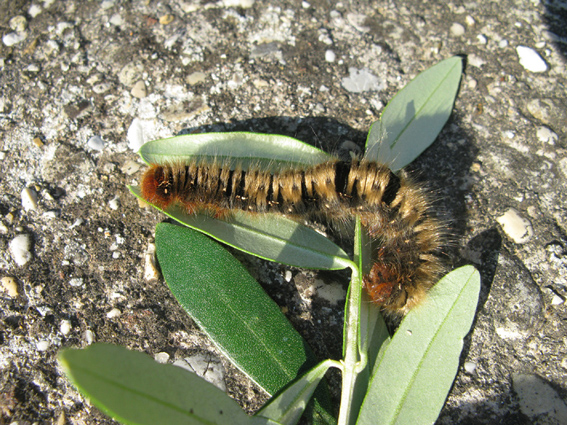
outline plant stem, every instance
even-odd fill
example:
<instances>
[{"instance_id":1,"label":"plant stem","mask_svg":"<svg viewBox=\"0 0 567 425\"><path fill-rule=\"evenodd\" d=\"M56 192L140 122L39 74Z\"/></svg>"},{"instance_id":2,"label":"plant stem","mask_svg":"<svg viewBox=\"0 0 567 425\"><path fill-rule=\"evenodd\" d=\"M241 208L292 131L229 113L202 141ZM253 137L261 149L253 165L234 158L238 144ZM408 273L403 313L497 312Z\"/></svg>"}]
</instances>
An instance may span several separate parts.
<instances>
[{"instance_id":1,"label":"plant stem","mask_svg":"<svg viewBox=\"0 0 567 425\"><path fill-rule=\"evenodd\" d=\"M352 279L347 310L348 314L346 318L347 322L345 328L346 333L345 340L345 348L344 357L342 361L343 365L342 381L341 398L338 425L348 425L350 421L352 399L355 386L355 382L358 374L359 352L358 348L359 334L359 312L361 287L360 282L360 275L357 269L353 268Z\"/></svg>"},{"instance_id":2,"label":"plant stem","mask_svg":"<svg viewBox=\"0 0 567 425\"><path fill-rule=\"evenodd\" d=\"M342 361L343 365L341 399L338 421L338 425L349 425L351 421L353 396L357 377L361 369L360 364L361 355L360 351L360 311L362 286L361 263L361 254L362 246L361 232L362 230L359 218L357 218L355 236L354 257L354 262L356 266L352 265L351 283L349 287L346 312L345 316L343 360Z\"/></svg>"}]
</instances>

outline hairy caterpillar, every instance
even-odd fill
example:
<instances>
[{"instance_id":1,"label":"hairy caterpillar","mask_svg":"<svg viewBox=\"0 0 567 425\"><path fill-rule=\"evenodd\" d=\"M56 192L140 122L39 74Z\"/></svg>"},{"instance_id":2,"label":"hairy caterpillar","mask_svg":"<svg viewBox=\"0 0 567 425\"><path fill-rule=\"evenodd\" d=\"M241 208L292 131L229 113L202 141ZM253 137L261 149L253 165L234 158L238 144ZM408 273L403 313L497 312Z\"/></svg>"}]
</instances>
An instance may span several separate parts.
<instances>
[{"instance_id":1,"label":"hairy caterpillar","mask_svg":"<svg viewBox=\"0 0 567 425\"><path fill-rule=\"evenodd\" d=\"M184 164L151 165L143 176L142 195L148 201L163 209L174 203L182 204L188 213L204 212L219 218L225 217L234 209L258 213L271 212L297 217L322 218L332 222L345 223L358 215L376 246L371 270L363 279L364 285L372 300L390 314L404 314L421 300L426 292L435 282L442 270L439 254L442 242L441 228L437 220L431 217L429 203L423 189L410 180L404 171L396 176L386 165L371 161L355 159L349 162L331 160L311 167L283 169L272 173L253 167L245 171L240 167L232 168L226 163L194 161Z\"/></svg>"}]
</instances>

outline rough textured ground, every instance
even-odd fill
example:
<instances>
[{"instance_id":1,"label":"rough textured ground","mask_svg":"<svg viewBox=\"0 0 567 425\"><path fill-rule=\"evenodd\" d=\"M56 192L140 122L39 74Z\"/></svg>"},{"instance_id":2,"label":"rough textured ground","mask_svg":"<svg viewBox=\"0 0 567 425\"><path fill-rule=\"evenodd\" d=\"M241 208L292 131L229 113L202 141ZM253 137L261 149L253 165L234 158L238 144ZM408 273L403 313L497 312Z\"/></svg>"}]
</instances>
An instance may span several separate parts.
<instances>
[{"instance_id":1,"label":"rough textured ground","mask_svg":"<svg viewBox=\"0 0 567 425\"><path fill-rule=\"evenodd\" d=\"M566 423L567 367L567 185L566 1L515 0L464 2L312 1L52 1L3 0L0 4L0 255L0 423L108 424L113 422L88 405L69 384L55 361L61 347L85 346L93 340L116 343L173 361L199 353L219 354L170 296L162 280L145 280L145 253L152 242L155 224L165 217L140 207L125 187L139 180L141 163L128 144L177 134L180 130L246 130L290 135L330 151L364 145L365 133L392 96L419 72L456 53L467 56L467 65L453 116L434 145L412 167L437 195L440 214L450 222L456 242L454 264L473 263L483 272L481 303L462 357L462 366L438 423L543 424ZM306 272L246 258L246 263L321 358L340 355L341 308L310 289L314 282L347 282L345 274ZM227 390L250 412L259 407L266 397L225 362ZM538 53L548 67L541 73L520 61L516 47L527 46ZM362 70L376 78L367 91L355 91L347 79ZM18 257L8 247L17 234L23 250Z\"/></svg>"}]
</instances>

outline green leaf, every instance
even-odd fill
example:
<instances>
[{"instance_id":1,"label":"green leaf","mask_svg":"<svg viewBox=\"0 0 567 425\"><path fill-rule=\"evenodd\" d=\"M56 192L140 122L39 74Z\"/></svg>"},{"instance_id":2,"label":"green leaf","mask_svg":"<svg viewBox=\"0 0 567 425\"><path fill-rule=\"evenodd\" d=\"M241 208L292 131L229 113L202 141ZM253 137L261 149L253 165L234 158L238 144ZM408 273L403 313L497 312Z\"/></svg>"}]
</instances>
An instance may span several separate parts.
<instances>
[{"instance_id":1,"label":"green leaf","mask_svg":"<svg viewBox=\"0 0 567 425\"><path fill-rule=\"evenodd\" d=\"M361 352L365 353L367 361L363 370L361 370L356 379L351 408L353 412L350 422L352 424L356 423L357 417L357 413L360 409L364 401L375 366L379 361L390 341L390 336L385 322L380 312L380 308L372 303L366 292L363 291L360 316L360 328Z\"/></svg>"},{"instance_id":2,"label":"green leaf","mask_svg":"<svg viewBox=\"0 0 567 425\"><path fill-rule=\"evenodd\" d=\"M179 206L173 206L166 211L160 210L175 220L210 236L233 247L261 258L303 268L335 270L347 267L350 260L343 250L323 236L311 229L285 217L273 214L252 214L236 211L225 221L202 215L187 215ZM180 136L148 142L142 146L139 153L146 162L159 164L186 162L196 157L200 160L225 160L240 164L245 170L249 165L261 166L274 171L277 167L309 166L331 159L330 155L299 140L284 136L238 132L231 133L208 133ZM137 187L129 187L130 191L139 198L143 200Z\"/></svg>"},{"instance_id":3,"label":"green leaf","mask_svg":"<svg viewBox=\"0 0 567 425\"><path fill-rule=\"evenodd\" d=\"M261 258L297 267L312 269L339 270L349 266L350 260L343 250L324 236L311 229L285 217L272 214L253 214L236 211L225 221L202 215L188 215L176 205L165 210L155 207L180 223L204 233L228 245ZM138 187L129 187L131 193L143 200Z\"/></svg>"},{"instance_id":4,"label":"green leaf","mask_svg":"<svg viewBox=\"0 0 567 425\"><path fill-rule=\"evenodd\" d=\"M306 370L317 362L308 346L282 313L277 305L265 293L244 267L221 246L204 235L184 227L161 223L156 228L156 251L163 274L173 294L188 313L232 363L270 394L276 393ZM326 388L318 389L314 407L309 412L314 423L331 424L335 421L329 413Z\"/></svg>"},{"instance_id":5,"label":"green leaf","mask_svg":"<svg viewBox=\"0 0 567 425\"><path fill-rule=\"evenodd\" d=\"M232 425L275 424L275 422L259 417L251 417L245 414L237 403L216 387L194 374L176 366L159 364L146 354L128 350L122 347L103 344L94 344L85 349L67 349L59 353L59 361L72 382L99 408L110 416L125 424L148 425L194 425L228 424Z\"/></svg>"},{"instance_id":6,"label":"green leaf","mask_svg":"<svg viewBox=\"0 0 567 425\"><path fill-rule=\"evenodd\" d=\"M305 166L315 165L333 158L331 155L298 140L287 136L244 132L226 132L224 133L204 133L178 136L149 142L142 146L139 153L145 162L155 164L162 164L170 162L184 162L196 156L203 160L230 161L233 165L240 164L245 170L251 165L260 166L264 169L273 171L282 167Z\"/></svg>"},{"instance_id":7,"label":"green leaf","mask_svg":"<svg viewBox=\"0 0 567 425\"><path fill-rule=\"evenodd\" d=\"M379 352L389 342L389 334L385 323L380 312L380 308L372 303L366 291L361 291L359 303L353 303L351 299L355 294L355 285L360 285L360 291L363 283L359 280L372 267L371 241L367 232L363 230L359 220L357 220L354 241L354 258L361 273L353 273L347 297L347 303L345 307L345 316L343 348L344 363L345 369L343 373L343 385L352 387L347 392L343 387L343 394L350 393L350 406L341 405L341 409L349 409L349 413L345 415L345 423L354 424L368 389L369 380ZM359 360L360 364L352 365L352 361L347 361L347 344L356 342L359 356L354 360ZM358 335L354 336L354 326L358 326ZM341 404L349 401L346 396L341 400ZM354 379L347 378L349 374L354 375Z\"/></svg>"},{"instance_id":8,"label":"green leaf","mask_svg":"<svg viewBox=\"0 0 567 425\"><path fill-rule=\"evenodd\" d=\"M324 377L326 372L335 362L330 359L320 363L315 367L303 375L289 386L283 391L268 402L257 414L257 415L272 419L284 425L293 425L298 422L315 390L317 386Z\"/></svg>"},{"instance_id":9,"label":"green leaf","mask_svg":"<svg viewBox=\"0 0 567 425\"><path fill-rule=\"evenodd\" d=\"M361 409L358 424L372 425L393 424L409 424L414 425L435 423L457 372L464 338L469 331L475 314L480 288L480 276L473 266L464 266L448 274L431 289L425 302L412 310L404 319L376 366L369 390Z\"/></svg>"},{"instance_id":10,"label":"green leaf","mask_svg":"<svg viewBox=\"0 0 567 425\"><path fill-rule=\"evenodd\" d=\"M462 57L455 56L441 62L421 73L408 84L388 103L379 120L372 125L367 138L365 158L375 160L388 164L393 171L399 170L413 161L434 141L450 116L459 86L462 72Z\"/></svg>"},{"instance_id":11,"label":"green leaf","mask_svg":"<svg viewBox=\"0 0 567 425\"><path fill-rule=\"evenodd\" d=\"M304 341L290 324L274 301L267 295L238 260L221 246L204 235L183 227L161 222L156 228L156 252L165 279L175 297L200 327L233 363L268 393L273 394L298 377L301 372L314 365L315 361Z\"/></svg>"}]
</instances>

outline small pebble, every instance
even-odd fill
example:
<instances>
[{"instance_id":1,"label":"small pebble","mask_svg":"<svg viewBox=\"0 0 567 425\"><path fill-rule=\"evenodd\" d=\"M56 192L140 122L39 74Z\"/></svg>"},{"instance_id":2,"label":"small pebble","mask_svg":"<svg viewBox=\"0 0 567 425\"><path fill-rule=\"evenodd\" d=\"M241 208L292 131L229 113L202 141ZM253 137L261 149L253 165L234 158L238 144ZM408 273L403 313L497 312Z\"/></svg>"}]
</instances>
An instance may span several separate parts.
<instances>
[{"instance_id":1,"label":"small pebble","mask_svg":"<svg viewBox=\"0 0 567 425\"><path fill-rule=\"evenodd\" d=\"M222 6L226 7L230 7L235 8L240 7L244 9L245 9L249 8L253 6L256 0L222 0L219 2Z\"/></svg>"},{"instance_id":2,"label":"small pebble","mask_svg":"<svg viewBox=\"0 0 567 425\"><path fill-rule=\"evenodd\" d=\"M194 85L198 83L204 82L206 78L206 74L202 72L194 72L190 74L186 77L187 84Z\"/></svg>"},{"instance_id":3,"label":"small pebble","mask_svg":"<svg viewBox=\"0 0 567 425\"><path fill-rule=\"evenodd\" d=\"M73 287L79 287L83 286L84 282L83 278L73 278L69 280L69 285Z\"/></svg>"},{"instance_id":4,"label":"small pebble","mask_svg":"<svg viewBox=\"0 0 567 425\"><path fill-rule=\"evenodd\" d=\"M336 59L336 54L331 50L326 50L325 55L325 60L330 63L334 62Z\"/></svg>"},{"instance_id":5,"label":"small pebble","mask_svg":"<svg viewBox=\"0 0 567 425\"><path fill-rule=\"evenodd\" d=\"M66 425L66 421L65 412L63 411L61 411L58 417L57 421L55 425Z\"/></svg>"},{"instance_id":6,"label":"small pebble","mask_svg":"<svg viewBox=\"0 0 567 425\"><path fill-rule=\"evenodd\" d=\"M18 295L18 287L16 279L12 277L8 276L0 278L0 282L5 293L12 298L16 298Z\"/></svg>"},{"instance_id":7,"label":"small pebble","mask_svg":"<svg viewBox=\"0 0 567 425\"><path fill-rule=\"evenodd\" d=\"M100 5L101 10L106 10L110 9L115 6L115 0L103 0Z\"/></svg>"},{"instance_id":8,"label":"small pebble","mask_svg":"<svg viewBox=\"0 0 567 425\"><path fill-rule=\"evenodd\" d=\"M128 130L127 135L129 147L134 151L137 152L144 143L144 134L141 121L137 118L134 118Z\"/></svg>"},{"instance_id":9,"label":"small pebble","mask_svg":"<svg viewBox=\"0 0 567 425\"><path fill-rule=\"evenodd\" d=\"M68 22L62 21L63 22L58 22L55 29L56 34L60 36L67 30L72 28L76 25L72 22Z\"/></svg>"},{"instance_id":10,"label":"small pebble","mask_svg":"<svg viewBox=\"0 0 567 425\"><path fill-rule=\"evenodd\" d=\"M27 34L25 32L19 33L12 32L5 35L2 38L3 43L7 46L10 47L22 42L23 41L27 38Z\"/></svg>"},{"instance_id":11,"label":"small pebble","mask_svg":"<svg viewBox=\"0 0 567 425\"><path fill-rule=\"evenodd\" d=\"M316 280L317 290L317 295L321 298L327 301L333 305L337 305L338 302L343 301L346 297L346 293L342 285L338 283L334 282L329 284L323 282L319 280Z\"/></svg>"},{"instance_id":12,"label":"small pebble","mask_svg":"<svg viewBox=\"0 0 567 425\"><path fill-rule=\"evenodd\" d=\"M476 364L472 362L465 362L464 366L465 372L469 374L473 374L475 372L476 368Z\"/></svg>"},{"instance_id":13,"label":"small pebble","mask_svg":"<svg viewBox=\"0 0 567 425\"><path fill-rule=\"evenodd\" d=\"M144 279L147 281L151 281L158 280L160 276L156 261L155 254L155 244L149 244L145 254L145 258Z\"/></svg>"},{"instance_id":14,"label":"small pebble","mask_svg":"<svg viewBox=\"0 0 567 425\"><path fill-rule=\"evenodd\" d=\"M327 32L323 32L319 35L318 40L329 46L333 45L333 41L332 39Z\"/></svg>"},{"instance_id":15,"label":"small pebble","mask_svg":"<svg viewBox=\"0 0 567 425\"><path fill-rule=\"evenodd\" d=\"M10 241L9 245L9 249L13 260L18 266L22 266L26 264L31 260L32 256L31 251L32 241L30 235L26 234L19 234Z\"/></svg>"},{"instance_id":16,"label":"small pebble","mask_svg":"<svg viewBox=\"0 0 567 425\"><path fill-rule=\"evenodd\" d=\"M147 92L145 83L141 80L140 80L135 83L131 90L131 95L137 98L144 98L147 96Z\"/></svg>"},{"instance_id":17,"label":"small pebble","mask_svg":"<svg viewBox=\"0 0 567 425\"><path fill-rule=\"evenodd\" d=\"M40 71L40 69L38 65L36 64L29 64L25 69L27 72L32 73L36 73Z\"/></svg>"},{"instance_id":18,"label":"small pebble","mask_svg":"<svg viewBox=\"0 0 567 425\"><path fill-rule=\"evenodd\" d=\"M555 143L558 139L558 135L546 126L539 126L536 132L539 141L553 145L555 144Z\"/></svg>"},{"instance_id":19,"label":"small pebble","mask_svg":"<svg viewBox=\"0 0 567 425\"><path fill-rule=\"evenodd\" d=\"M55 40L48 40L44 45L44 50L47 56L54 56L58 54L60 50L60 46L59 45Z\"/></svg>"},{"instance_id":20,"label":"small pebble","mask_svg":"<svg viewBox=\"0 0 567 425\"><path fill-rule=\"evenodd\" d=\"M174 21L174 16L170 14L168 14L161 16L159 19L159 23L163 25L167 25Z\"/></svg>"},{"instance_id":21,"label":"small pebble","mask_svg":"<svg viewBox=\"0 0 567 425\"><path fill-rule=\"evenodd\" d=\"M42 352L47 350L50 346L50 342L46 340L40 340L42 341L38 341L36 345L37 350Z\"/></svg>"},{"instance_id":22,"label":"small pebble","mask_svg":"<svg viewBox=\"0 0 567 425\"><path fill-rule=\"evenodd\" d=\"M181 33L179 32L178 32L167 38L163 44L164 47L169 50L173 48L177 42L181 37ZM221 57L222 59L222 54Z\"/></svg>"},{"instance_id":23,"label":"small pebble","mask_svg":"<svg viewBox=\"0 0 567 425\"><path fill-rule=\"evenodd\" d=\"M34 4L32 4L28 10L28 13L31 18L34 18L42 12L42 10L41 6Z\"/></svg>"},{"instance_id":24,"label":"small pebble","mask_svg":"<svg viewBox=\"0 0 567 425\"><path fill-rule=\"evenodd\" d=\"M486 36L482 34L478 34L477 37L478 42L483 45L487 44L487 40L488 41Z\"/></svg>"},{"instance_id":25,"label":"small pebble","mask_svg":"<svg viewBox=\"0 0 567 425\"><path fill-rule=\"evenodd\" d=\"M44 305L39 305L41 306L36 306L36 309L42 317L46 317L48 314L52 314L53 310L49 307Z\"/></svg>"},{"instance_id":26,"label":"small pebble","mask_svg":"<svg viewBox=\"0 0 567 425\"><path fill-rule=\"evenodd\" d=\"M159 352L154 355L155 362L156 361L161 364L166 364L169 360L170 357L168 353L164 352Z\"/></svg>"},{"instance_id":27,"label":"small pebble","mask_svg":"<svg viewBox=\"0 0 567 425\"><path fill-rule=\"evenodd\" d=\"M286 270L284 278L286 282L291 282L293 275L291 271L292 270Z\"/></svg>"},{"instance_id":28,"label":"small pebble","mask_svg":"<svg viewBox=\"0 0 567 425\"><path fill-rule=\"evenodd\" d=\"M35 137L33 140L34 145L40 148L44 146L44 144L41 138L39 137Z\"/></svg>"},{"instance_id":29,"label":"small pebble","mask_svg":"<svg viewBox=\"0 0 567 425\"><path fill-rule=\"evenodd\" d=\"M90 330L86 330L84 335L86 343L89 345L93 343L95 340L95 335L93 331L89 329Z\"/></svg>"},{"instance_id":30,"label":"small pebble","mask_svg":"<svg viewBox=\"0 0 567 425\"><path fill-rule=\"evenodd\" d=\"M27 21L25 17L21 15L17 15L10 19L9 24L10 28L14 31L21 33L21 32L26 31L25 30L27 26Z\"/></svg>"},{"instance_id":31,"label":"small pebble","mask_svg":"<svg viewBox=\"0 0 567 425\"><path fill-rule=\"evenodd\" d=\"M499 41L498 46L500 48L504 48L508 47L508 43L509 44L507 40L503 39Z\"/></svg>"},{"instance_id":32,"label":"small pebble","mask_svg":"<svg viewBox=\"0 0 567 425\"><path fill-rule=\"evenodd\" d=\"M72 326L71 327L71 322L68 320L62 320L60 326L60 331L63 335L67 335L70 333Z\"/></svg>"},{"instance_id":33,"label":"small pebble","mask_svg":"<svg viewBox=\"0 0 567 425\"><path fill-rule=\"evenodd\" d=\"M533 228L529 220L522 218L516 210L511 207L505 214L495 220L502 226L505 233L516 243L525 243L530 240L533 235Z\"/></svg>"},{"instance_id":34,"label":"small pebble","mask_svg":"<svg viewBox=\"0 0 567 425\"><path fill-rule=\"evenodd\" d=\"M115 172L116 168L116 164L110 162L106 162L102 167L102 169L105 173L109 174L113 174Z\"/></svg>"},{"instance_id":35,"label":"small pebble","mask_svg":"<svg viewBox=\"0 0 567 425\"><path fill-rule=\"evenodd\" d=\"M34 210L38 209L37 208L37 194L33 189L29 188L24 188L21 193L21 200L23 208L27 211Z\"/></svg>"},{"instance_id":36,"label":"small pebble","mask_svg":"<svg viewBox=\"0 0 567 425\"><path fill-rule=\"evenodd\" d=\"M529 47L525 46L517 46L516 49L519 59L520 64L528 71L538 73L547 71L548 67L546 63L540 55L533 49Z\"/></svg>"},{"instance_id":37,"label":"small pebble","mask_svg":"<svg viewBox=\"0 0 567 425\"><path fill-rule=\"evenodd\" d=\"M144 69L142 65L133 61L128 63L122 68L118 74L118 79L124 86L131 87L139 80L141 79L144 72Z\"/></svg>"},{"instance_id":38,"label":"small pebble","mask_svg":"<svg viewBox=\"0 0 567 425\"><path fill-rule=\"evenodd\" d=\"M118 317L121 315L121 311L117 308L113 308L113 309L109 311L106 315L106 317L110 319Z\"/></svg>"},{"instance_id":39,"label":"small pebble","mask_svg":"<svg viewBox=\"0 0 567 425\"><path fill-rule=\"evenodd\" d=\"M104 142L102 138L97 135L90 138L87 143L88 147L94 150L98 151L102 151L104 148Z\"/></svg>"},{"instance_id":40,"label":"small pebble","mask_svg":"<svg viewBox=\"0 0 567 425\"><path fill-rule=\"evenodd\" d=\"M85 221L81 218L77 218L74 222L75 223L71 224L70 229L72 229L76 227L81 226L84 222Z\"/></svg>"},{"instance_id":41,"label":"small pebble","mask_svg":"<svg viewBox=\"0 0 567 425\"><path fill-rule=\"evenodd\" d=\"M466 25L470 27L475 25L476 23L475 19L472 16L468 15L465 17L465 21Z\"/></svg>"},{"instance_id":42,"label":"small pebble","mask_svg":"<svg viewBox=\"0 0 567 425\"><path fill-rule=\"evenodd\" d=\"M342 79L341 84L348 92L359 93L369 91L381 91L384 87L384 81L373 74L367 69L358 69L351 67L349 70L349 76Z\"/></svg>"},{"instance_id":43,"label":"small pebble","mask_svg":"<svg viewBox=\"0 0 567 425\"><path fill-rule=\"evenodd\" d=\"M473 172L479 172L481 170L482 166L480 162L475 162L477 161L473 162L470 168L470 171Z\"/></svg>"},{"instance_id":44,"label":"small pebble","mask_svg":"<svg viewBox=\"0 0 567 425\"><path fill-rule=\"evenodd\" d=\"M141 164L135 161L131 160L127 160L123 166L121 167L121 171L127 175L130 176L136 173L140 170L141 166Z\"/></svg>"},{"instance_id":45,"label":"small pebble","mask_svg":"<svg viewBox=\"0 0 567 425\"><path fill-rule=\"evenodd\" d=\"M117 210L119 207L119 199L120 198L116 197L109 201L109 207L113 210Z\"/></svg>"},{"instance_id":46,"label":"small pebble","mask_svg":"<svg viewBox=\"0 0 567 425\"><path fill-rule=\"evenodd\" d=\"M93 92L97 93L95 94L100 94L104 93L108 91L112 88L112 84L107 82L103 82L105 83L95 84L93 87Z\"/></svg>"},{"instance_id":47,"label":"small pebble","mask_svg":"<svg viewBox=\"0 0 567 425\"><path fill-rule=\"evenodd\" d=\"M475 67L480 68L487 63L486 62L483 58L475 54L472 54L467 56L468 62L470 65Z\"/></svg>"},{"instance_id":48,"label":"small pebble","mask_svg":"<svg viewBox=\"0 0 567 425\"><path fill-rule=\"evenodd\" d=\"M122 27L125 23L124 19L119 15L121 14L115 14L109 19L109 23L117 27Z\"/></svg>"},{"instance_id":49,"label":"small pebble","mask_svg":"<svg viewBox=\"0 0 567 425\"><path fill-rule=\"evenodd\" d=\"M552 305L559 305L564 304L565 300L559 295L555 294L552 299L551 302Z\"/></svg>"},{"instance_id":50,"label":"small pebble","mask_svg":"<svg viewBox=\"0 0 567 425\"><path fill-rule=\"evenodd\" d=\"M453 23L450 28L450 31L452 35L456 36L460 36L464 35L465 31L465 27L462 25L458 23Z\"/></svg>"}]
</instances>

